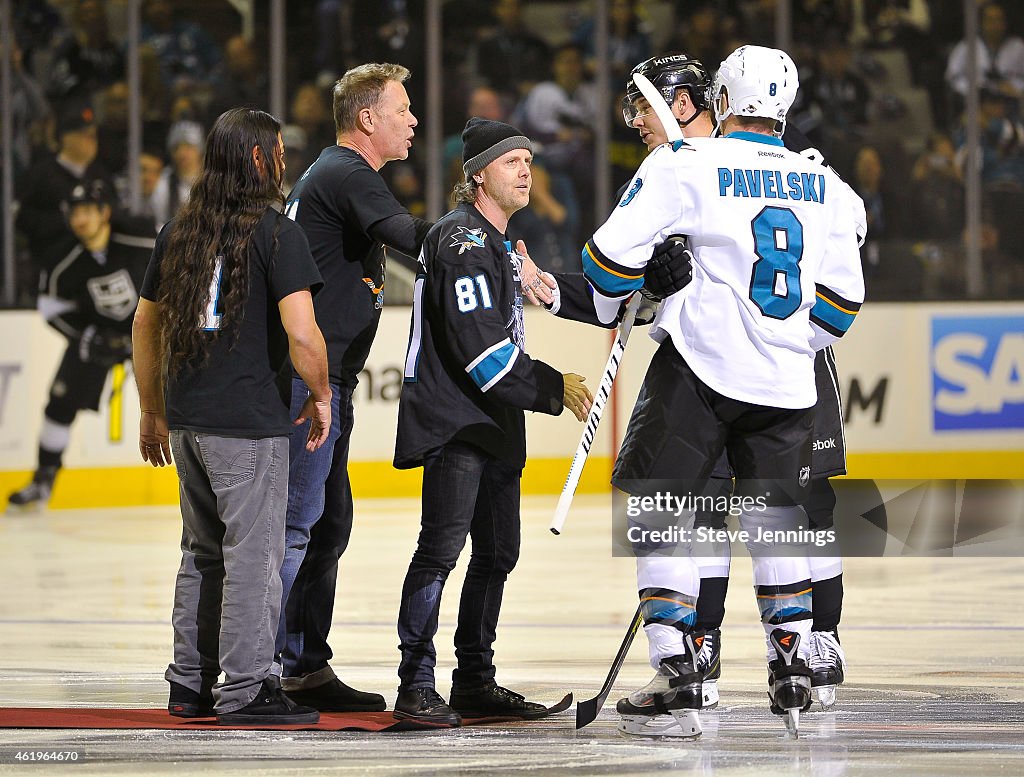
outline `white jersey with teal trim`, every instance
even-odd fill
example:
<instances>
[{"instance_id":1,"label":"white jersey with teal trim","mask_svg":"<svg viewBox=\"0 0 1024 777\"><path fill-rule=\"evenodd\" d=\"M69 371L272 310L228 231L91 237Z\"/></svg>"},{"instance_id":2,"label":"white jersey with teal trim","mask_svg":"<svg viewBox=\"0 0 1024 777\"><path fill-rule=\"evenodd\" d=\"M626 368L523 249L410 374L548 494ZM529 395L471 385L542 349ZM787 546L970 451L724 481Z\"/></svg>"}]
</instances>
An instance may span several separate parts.
<instances>
[{"instance_id":1,"label":"white jersey with teal trim","mask_svg":"<svg viewBox=\"0 0 1024 777\"><path fill-rule=\"evenodd\" d=\"M600 317L642 283L643 270L655 246L673 234L687 235L694 254L693 280L687 288L666 300L650 332L659 341L668 336L698 377L721 395L759 405L793 409L813 406L816 396L813 369L814 350L833 342L849 328L863 300L864 290L855 221L842 182L831 169L786 149L777 137L740 131L721 139L700 138L659 146L640 167L626 196L583 250L584 272L595 290L595 301Z\"/></svg>"}]
</instances>

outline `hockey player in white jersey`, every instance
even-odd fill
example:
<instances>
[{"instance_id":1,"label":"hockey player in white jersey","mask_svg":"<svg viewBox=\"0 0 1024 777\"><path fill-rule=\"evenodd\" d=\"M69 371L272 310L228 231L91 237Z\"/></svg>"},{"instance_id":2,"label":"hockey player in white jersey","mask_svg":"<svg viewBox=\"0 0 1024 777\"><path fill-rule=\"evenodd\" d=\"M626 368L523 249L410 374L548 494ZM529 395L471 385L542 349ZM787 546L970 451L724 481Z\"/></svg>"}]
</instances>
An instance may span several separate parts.
<instances>
[{"instance_id":1,"label":"hockey player in white jersey","mask_svg":"<svg viewBox=\"0 0 1024 777\"><path fill-rule=\"evenodd\" d=\"M792 487L778 489L766 510L746 512L739 520L743 528L797 528L810 462L814 353L846 332L864 298L855 227L848 203L838 193L843 185L831 170L784 149L778 137L797 90L797 70L784 51L748 46L736 50L722 65L712 96L724 139L695 139L658 147L643 164L629 193L585 247L584 266L601 317L614 317L620 300L638 287L652 246L671 234L689 234L695 258L692 284L687 292L668 298L653 327L662 344L651 364L616 466L612 483L631 494L646 480L661 478L705 479L722 450L727 449L740 485L759 478L788 481ZM755 583L769 645L772 708L795 730L799 712L810 702L810 673L799 654L810 630L809 574L806 557L770 558L755 552ZM673 559L639 559L641 598L659 608L659 590L677 592L664 615L684 628L647 629L655 653L660 654L666 689L657 703L663 713L698 707L700 675L694 671L694 610L700 580L694 564Z\"/></svg>"}]
</instances>

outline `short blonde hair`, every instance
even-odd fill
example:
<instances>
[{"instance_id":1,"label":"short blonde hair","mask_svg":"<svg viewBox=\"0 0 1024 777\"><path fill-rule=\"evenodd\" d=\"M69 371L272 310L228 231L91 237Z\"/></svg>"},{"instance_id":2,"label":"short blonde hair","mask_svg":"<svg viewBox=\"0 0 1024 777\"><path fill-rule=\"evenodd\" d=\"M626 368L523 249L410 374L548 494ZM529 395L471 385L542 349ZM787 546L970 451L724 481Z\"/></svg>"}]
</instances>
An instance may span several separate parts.
<instances>
[{"instance_id":1,"label":"short blonde hair","mask_svg":"<svg viewBox=\"0 0 1024 777\"><path fill-rule=\"evenodd\" d=\"M374 108L378 106L388 82L392 80L402 84L411 77L410 70L401 65L386 63L368 63L348 70L335 84L332 91L333 99L333 114L337 133L356 129L359 112L365 108Z\"/></svg>"}]
</instances>

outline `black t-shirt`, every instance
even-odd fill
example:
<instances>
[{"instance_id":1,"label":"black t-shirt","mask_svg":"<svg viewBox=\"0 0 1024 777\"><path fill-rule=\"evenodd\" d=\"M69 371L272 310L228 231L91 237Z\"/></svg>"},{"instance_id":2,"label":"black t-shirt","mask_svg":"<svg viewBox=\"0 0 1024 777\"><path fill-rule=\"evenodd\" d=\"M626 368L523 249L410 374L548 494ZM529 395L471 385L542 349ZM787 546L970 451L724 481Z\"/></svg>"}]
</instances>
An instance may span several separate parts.
<instances>
[{"instance_id":1,"label":"black t-shirt","mask_svg":"<svg viewBox=\"0 0 1024 777\"><path fill-rule=\"evenodd\" d=\"M331 382L354 387L359 373L364 367L381 316L385 270L383 244L370 235L371 228L389 217L408 213L388 189L382 177L356 151L335 145L324 149L317 160L300 179L290 194L286 213L302 227L308 239L311 251L324 281L323 291L315 299L316 318L326 340Z\"/></svg>"},{"instance_id":2,"label":"black t-shirt","mask_svg":"<svg viewBox=\"0 0 1024 777\"><path fill-rule=\"evenodd\" d=\"M286 296L306 288L318 290L322 282L302 230L275 210L268 208L251 238L249 250L249 292L237 340L232 333L217 337L214 332L208 359L201 366L187 365L169 379L165 391L166 411L169 427L232 437L257 438L290 434L292 427L289 409L277 389L275 379L288 354L287 336L282 324L277 303ZM161 231L144 280L141 297L158 302L162 260L169 236L176 223L173 219ZM279 229L277 255L272 257L274 228Z\"/></svg>"}]
</instances>

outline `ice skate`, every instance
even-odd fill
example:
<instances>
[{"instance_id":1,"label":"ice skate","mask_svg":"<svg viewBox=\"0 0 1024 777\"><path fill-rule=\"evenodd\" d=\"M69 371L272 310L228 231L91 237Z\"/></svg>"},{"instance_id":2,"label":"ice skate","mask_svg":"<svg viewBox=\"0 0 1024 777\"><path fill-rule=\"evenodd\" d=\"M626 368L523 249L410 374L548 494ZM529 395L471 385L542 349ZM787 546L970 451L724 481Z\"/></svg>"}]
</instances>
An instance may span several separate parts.
<instances>
[{"instance_id":1,"label":"ice skate","mask_svg":"<svg viewBox=\"0 0 1024 777\"><path fill-rule=\"evenodd\" d=\"M7 512L11 514L38 512L46 508L50 499L56 474L56 468L44 468L36 471L31 482L21 489L10 494Z\"/></svg>"},{"instance_id":2,"label":"ice skate","mask_svg":"<svg viewBox=\"0 0 1024 777\"><path fill-rule=\"evenodd\" d=\"M778 656L775 660L769 662L769 697L773 714L784 716L788 732L795 738L799 736L799 725L800 713L809 709L811 702L811 671L804 660L798 657L800 635L777 627L768 637Z\"/></svg>"},{"instance_id":3,"label":"ice skate","mask_svg":"<svg viewBox=\"0 0 1024 777\"><path fill-rule=\"evenodd\" d=\"M809 657L808 664L812 672L812 699L819 703L823 712L831 709L837 701L837 686L844 682L846 662L844 653L835 631L812 631L809 640Z\"/></svg>"},{"instance_id":4,"label":"ice skate","mask_svg":"<svg viewBox=\"0 0 1024 777\"><path fill-rule=\"evenodd\" d=\"M702 690L702 708L706 710L717 708L719 701L719 695L717 684L721 674L721 632L719 628L707 630L703 637L698 637L695 642L699 642L695 668L703 675Z\"/></svg>"},{"instance_id":5,"label":"ice skate","mask_svg":"<svg viewBox=\"0 0 1024 777\"><path fill-rule=\"evenodd\" d=\"M655 676L649 684L617 702L616 709L621 716L619 731L627 734L643 736L663 736L687 738L696 738L703 733L698 713L702 706L702 674L693 667L698 650L693 634L687 634L684 639L685 653L662 660Z\"/></svg>"}]
</instances>

